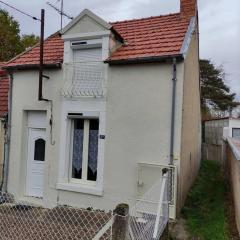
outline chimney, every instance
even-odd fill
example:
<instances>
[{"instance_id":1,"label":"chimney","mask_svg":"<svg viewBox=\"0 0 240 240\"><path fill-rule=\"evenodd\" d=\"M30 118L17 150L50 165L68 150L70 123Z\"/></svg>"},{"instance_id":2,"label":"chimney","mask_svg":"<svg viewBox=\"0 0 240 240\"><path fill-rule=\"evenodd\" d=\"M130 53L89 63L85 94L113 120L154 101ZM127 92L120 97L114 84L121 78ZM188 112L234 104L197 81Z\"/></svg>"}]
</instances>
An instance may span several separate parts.
<instances>
[{"instance_id":1,"label":"chimney","mask_svg":"<svg viewBox=\"0 0 240 240\"><path fill-rule=\"evenodd\" d=\"M181 1L180 6L181 13L181 17L188 18L192 18L190 17L196 16L197 10L197 0L179 0Z\"/></svg>"}]
</instances>

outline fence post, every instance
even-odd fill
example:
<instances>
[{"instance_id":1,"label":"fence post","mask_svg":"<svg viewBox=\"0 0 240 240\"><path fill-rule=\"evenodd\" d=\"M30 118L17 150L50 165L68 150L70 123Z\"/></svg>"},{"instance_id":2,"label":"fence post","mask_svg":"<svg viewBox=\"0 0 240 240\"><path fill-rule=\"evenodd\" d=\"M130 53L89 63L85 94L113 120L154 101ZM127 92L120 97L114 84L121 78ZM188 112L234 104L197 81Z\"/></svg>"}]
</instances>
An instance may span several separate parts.
<instances>
[{"instance_id":1,"label":"fence post","mask_svg":"<svg viewBox=\"0 0 240 240\"><path fill-rule=\"evenodd\" d=\"M113 225L112 230L113 240L126 240L128 239L128 235L129 213L129 208L128 204L126 204L122 203L122 204L117 205L114 211L114 216L115 216Z\"/></svg>"}]
</instances>

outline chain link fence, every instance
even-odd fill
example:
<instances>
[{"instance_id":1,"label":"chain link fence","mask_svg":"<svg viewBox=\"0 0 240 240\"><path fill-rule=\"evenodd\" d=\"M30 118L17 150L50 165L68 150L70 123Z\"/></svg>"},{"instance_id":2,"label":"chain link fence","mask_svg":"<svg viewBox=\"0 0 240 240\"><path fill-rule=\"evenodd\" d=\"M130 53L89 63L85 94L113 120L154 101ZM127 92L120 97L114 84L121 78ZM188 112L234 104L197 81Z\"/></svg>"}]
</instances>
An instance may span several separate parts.
<instances>
[{"instance_id":1,"label":"chain link fence","mask_svg":"<svg viewBox=\"0 0 240 240\"><path fill-rule=\"evenodd\" d=\"M37 240L41 239L54 240L88 240L92 239L109 240L111 239L113 213L111 212L107 213L103 211L97 210L76 208L63 205L57 205L59 206L45 208L31 204L22 202L15 202L12 195L4 193L0 193L0 236L1 240Z\"/></svg>"},{"instance_id":2,"label":"chain link fence","mask_svg":"<svg viewBox=\"0 0 240 240\"><path fill-rule=\"evenodd\" d=\"M168 223L169 217L169 200L168 202L169 194L168 188L169 186L169 172L167 168L163 175L149 190L141 199L139 199L134 207L130 209L129 233L132 240L149 240L160 239Z\"/></svg>"},{"instance_id":3,"label":"chain link fence","mask_svg":"<svg viewBox=\"0 0 240 240\"><path fill-rule=\"evenodd\" d=\"M169 169L164 169L162 177L139 199L137 200L135 205L129 209L128 204L119 204L114 211L107 212L99 210L94 210L91 208L85 209L64 205L56 204L52 204L42 202L42 206L22 201L15 201L14 196L7 193L0 192L0 239L5 240L70 240L157 240L161 239L163 233L166 229L169 218L169 180L171 176Z\"/></svg>"}]
</instances>

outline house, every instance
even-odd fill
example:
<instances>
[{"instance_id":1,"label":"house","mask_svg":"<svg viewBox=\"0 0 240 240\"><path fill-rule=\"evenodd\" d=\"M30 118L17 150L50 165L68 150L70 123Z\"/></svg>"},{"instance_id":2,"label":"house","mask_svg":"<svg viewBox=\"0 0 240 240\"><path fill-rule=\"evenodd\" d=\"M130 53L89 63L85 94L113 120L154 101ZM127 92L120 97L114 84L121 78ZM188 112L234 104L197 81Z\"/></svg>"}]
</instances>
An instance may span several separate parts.
<instances>
[{"instance_id":1,"label":"house","mask_svg":"<svg viewBox=\"0 0 240 240\"><path fill-rule=\"evenodd\" d=\"M203 158L207 160L215 160L224 165L226 160L226 153L225 144L224 139L225 141L228 137L233 138L240 138L240 120L239 118L229 117L222 117L220 118L214 118L206 120L203 123Z\"/></svg>"},{"instance_id":2,"label":"house","mask_svg":"<svg viewBox=\"0 0 240 240\"><path fill-rule=\"evenodd\" d=\"M201 154L201 122L200 109L198 20L196 0L181 0L181 12L160 16L109 23L88 10L83 11L64 28L46 39L44 45L44 70L43 87L39 86L39 44L5 64L5 69L10 73L12 85L10 155L8 161L8 173L7 190L20 200L31 201L57 202L63 204L109 210L121 202L133 205L138 197L148 189L161 175L161 167L171 167L175 169L176 184L171 184L174 194L173 205L173 217L180 210L199 169Z\"/></svg>"},{"instance_id":3,"label":"house","mask_svg":"<svg viewBox=\"0 0 240 240\"><path fill-rule=\"evenodd\" d=\"M231 113L231 117L238 118L240 117L240 105L238 102L238 105L234 108L232 109Z\"/></svg>"},{"instance_id":4,"label":"house","mask_svg":"<svg viewBox=\"0 0 240 240\"><path fill-rule=\"evenodd\" d=\"M6 129L7 116L8 108L8 98L9 82L9 78L7 72L1 68L4 66L4 63L0 63L0 187L2 184L3 169L4 153L5 133L6 133L5 129Z\"/></svg>"},{"instance_id":5,"label":"house","mask_svg":"<svg viewBox=\"0 0 240 240\"><path fill-rule=\"evenodd\" d=\"M223 137L228 138L226 137L235 138L240 138L240 120L239 118L229 117L225 117L221 118L215 118L207 120L204 121L204 138L205 138L204 142L209 143L217 144L221 144Z\"/></svg>"}]
</instances>

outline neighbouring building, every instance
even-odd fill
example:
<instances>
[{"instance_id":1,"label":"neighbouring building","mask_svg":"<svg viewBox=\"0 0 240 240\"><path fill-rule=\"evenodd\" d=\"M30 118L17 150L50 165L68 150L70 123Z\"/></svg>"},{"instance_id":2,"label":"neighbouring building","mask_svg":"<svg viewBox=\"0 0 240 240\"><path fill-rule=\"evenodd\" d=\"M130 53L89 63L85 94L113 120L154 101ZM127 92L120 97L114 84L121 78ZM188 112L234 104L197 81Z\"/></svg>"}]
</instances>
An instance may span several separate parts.
<instances>
[{"instance_id":1,"label":"neighbouring building","mask_svg":"<svg viewBox=\"0 0 240 240\"><path fill-rule=\"evenodd\" d=\"M203 123L203 158L207 160L214 160L224 165L226 160L226 155L225 142L224 142L228 137L233 138L240 138L240 119L238 118L228 117L225 117L221 118L217 118L206 120Z\"/></svg>"},{"instance_id":2,"label":"neighbouring building","mask_svg":"<svg viewBox=\"0 0 240 240\"><path fill-rule=\"evenodd\" d=\"M83 11L64 28L46 39L44 45L44 60L43 99L38 100L39 84L39 46L36 46L8 62L4 68L11 74L11 89L12 95L11 106L11 139L7 190L18 199L29 201L41 200L98 209L111 209L119 203L124 202L133 205L138 197L148 190L149 186L161 176L161 167L175 167L176 183L174 193L172 216L183 206L187 194L198 172L201 156L201 128L199 70L199 42L197 6L196 0L181 0L181 12L173 14L109 23L87 10Z\"/></svg>"},{"instance_id":3,"label":"neighbouring building","mask_svg":"<svg viewBox=\"0 0 240 240\"><path fill-rule=\"evenodd\" d=\"M9 79L8 75L6 71L2 69L2 67L4 64L5 63L0 63L0 187L2 184L3 169L4 155L4 149L5 137L7 122L8 102L9 81Z\"/></svg>"}]
</instances>

